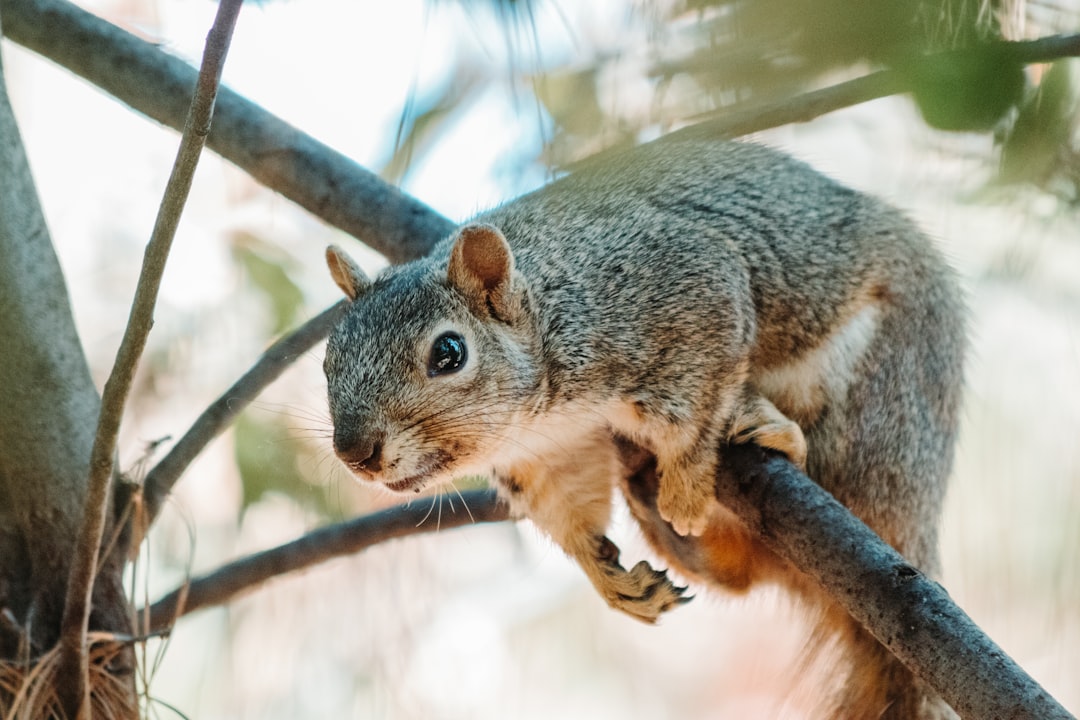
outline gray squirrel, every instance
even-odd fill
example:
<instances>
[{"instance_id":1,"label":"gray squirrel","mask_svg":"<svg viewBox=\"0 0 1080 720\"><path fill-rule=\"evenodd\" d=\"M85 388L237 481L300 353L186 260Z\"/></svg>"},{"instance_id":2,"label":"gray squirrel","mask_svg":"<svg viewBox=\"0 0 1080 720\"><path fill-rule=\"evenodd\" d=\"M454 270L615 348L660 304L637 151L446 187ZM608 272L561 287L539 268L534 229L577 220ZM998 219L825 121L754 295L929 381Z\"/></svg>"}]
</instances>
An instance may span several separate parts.
<instances>
[{"instance_id":1,"label":"gray squirrel","mask_svg":"<svg viewBox=\"0 0 1080 720\"><path fill-rule=\"evenodd\" d=\"M332 278L352 302L328 341L325 362L335 453L358 476L404 494L477 473L490 478L515 514L529 518L575 561L608 604L646 623L688 599L684 589L643 561L626 571L618 562L619 550L606 536L614 489L625 474L621 446L627 441L654 455L659 479L655 509L677 534L691 542L700 561L691 566L663 547L655 548L683 577L740 592L759 582L783 583L819 608L824 629L839 637L852 664L833 711L840 718L949 718L948 708L798 572L765 548L713 495L720 446L750 442L784 454L927 574L938 574L937 527L957 430L965 339L964 307L955 277L931 242L903 215L880 201L846 188L780 152L750 143L669 139L641 146L602 164L594 164L471 220L422 259L388 269L373 281L338 247L326 250Z\"/></svg>"}]
</instances>

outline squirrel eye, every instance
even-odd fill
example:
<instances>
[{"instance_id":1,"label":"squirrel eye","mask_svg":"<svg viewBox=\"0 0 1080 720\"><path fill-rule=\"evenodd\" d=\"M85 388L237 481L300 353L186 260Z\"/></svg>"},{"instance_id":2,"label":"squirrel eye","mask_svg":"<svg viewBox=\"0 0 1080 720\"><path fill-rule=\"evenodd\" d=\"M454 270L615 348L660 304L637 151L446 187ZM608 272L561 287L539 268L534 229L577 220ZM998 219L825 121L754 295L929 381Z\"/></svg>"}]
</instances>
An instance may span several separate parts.
<instances>
[{"instance_id":1,"label":"squirrel eye","mask_svg":"<svg viewBox=\"0 0 1080 720\"><path fill-rule=\"evenodd\" d=\"M428 362L427 371L429 377L452 373L458 370L465 364L467 357L466 344L461 335L453 332L448 332L441 335L434 341Z\"/></svg>"}]
</instances>

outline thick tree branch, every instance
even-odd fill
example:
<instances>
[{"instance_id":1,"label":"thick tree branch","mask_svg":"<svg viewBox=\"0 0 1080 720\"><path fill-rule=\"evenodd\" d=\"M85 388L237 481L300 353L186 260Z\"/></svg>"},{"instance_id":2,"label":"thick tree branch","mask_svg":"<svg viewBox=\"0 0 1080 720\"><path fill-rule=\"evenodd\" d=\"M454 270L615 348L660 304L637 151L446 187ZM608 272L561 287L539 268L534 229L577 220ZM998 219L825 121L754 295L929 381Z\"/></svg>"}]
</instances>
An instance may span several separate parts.
<instances>
[{"instance_id":1,"label":"thick tree branch","mask_svg":"<svg viewBox=\"0 0 1080 720\"><path fill-rule=\"evenodd\" d=\"M727 447L721 457L726 468L718 474L717 497L759 535L772 550L812 578L917 676L937 691L963 718L1025 718L1050 720L1073 717L974 624L970 617L954 604L942 586L923 575L823 489L782 458L767 455L755 445Z\"/></svg>"},{"instance_id":2,"label":"thick tree branch","mask_svg":"<svg viewBox=\"0 0 1080 720\"><path fill-rule=\"evenodd\" d=\"M834 599L904 663L912 672L932 687L964 718L1021 718L1063 720L1073 717L978 628L938 584L920 573L823 489L783 459L767 455L757 446L725 446L716 488L718 499L732 510L778 554L819 583ZM176 618L201 608L224 603L273 577L364 549L381 541L431 531L433 523L420 523L431 508L415 503L318 530L288 544L237 561L174 591L149 607L149 632L169 628ZM499 521L508 516L491 491L474 491L463 495L476 522ZM630 489L655 484L655 477L645 480L641 474L656 472L648 454L638 450L631 473ZM465 525L471 520L461 511L441 518L442 529ZM656 508L646 489L637 499ZM674 544L667 550L678 553L680 544Z\"/></svg>"},{"instance_id":3,"label":"thick tree branch","mask_svg":"<svg viewBox=\"0 0 1080 720\"><path fill-rule=\"evenodd\" d=\"M756 529L774 550L819 580L829 592L903 661L966 717L1070 717L1067 713L982 634L936 585L915 572L823 491L782 461L758 459L731 476L731 488L718 484L718 496ZM396 261L417 257L453 228L451 223L303 135L232 94L223 91L219 118L210 146L271 186L329 221L358 236ZM0 0L8 36L68 67L160 121L179 126L173 100L192 84L190 68L160 51L59 0ZM812 118L842 107L906 90L906 80L887 71L770 107L732 114L680 132L729 137ZM222 570L220 575L251 578L228 587L248 587L282 571L275 563L287 557L284 567L297 568L326 557L320 545L335 545L330 539L300 540L296 550ZM1010 45L1021 62L1040 62L1080 53L1078 35ZM209 592L219 580L208 582L204 605L232 595L233 589ZM169 618L179 613L162 607L153 616ZM350 547L365 547L383 538L373 536ZM343 540L335 553L352 552ZM411 533L402 527L392 537ZM329 156L339 163L323 164Z\"/></svg>"},{"instance_id":4,"label":"thick tree branch","mask_svg":"<svg viewBox=\"0 0 1080 720\"><path fill-rule=\"evenodd\" d=\"M145 255L129 318L114 365L105 386L92 452L82 523L71 568L61 629L58 687L67 716L89 720L90 714L88 651L86 636L99 551L110 506L114 460L121 419L137 366L153 323L154 308L168 255L192 182L195 169L210 128L219 82L242 0L222 0L207 40L201 69L177 156Z\"/></svg>"},{"instance_id":5,"label":"thick tree branch","mask_svg":"<svg viewBox=\"0 0 1080 720\"><path fill-rule=\"evenodd\" d=\"M0 657L5 661L57 654L67 585L81 520L99 399L76 331L64 279L51 242L3 82L0 68L0 295L0 334L5 340L0 357L0 601L5 621L0 624ZM117 552L105 556L93 587L93 622L97 629L124 634L130 633L129 608L122 586L122 560ZM130 649L122 648L100 669L95 702L113 717L129 717L136 697L131 675L121 670L130 663ZM66 686L55 682L44 660L26 672L37 677L45 695L64 693ZM5 704L14 700L11 686L0 689ZM67 709L78 706L74 693Z\"/></svg>"},{"instance_id":6,"label":"thick tree branch","mask_svg":"<svg viewBox=\"0 0 1080 720\"><path fill-rule=\"evenodd\" d=\"M209 148L249 173L255 179L300 205L323 220L355 236L397 263L424 255L438 241L453 231L455 224L327 146L306 135L227 88L220 89L213 129L207 142ZM197 73L188 64L166 52L63 0L0 0L5 20L3 32L9 38L50 59L96 85L147 116L179 131L182 126Z\"/></svg>"},{"instance_id":7,"label":"thick tree branch","mask_svg":"<svg viewBox=\"0 0 1080 720\"><path fill-rule=\"evenodd\" d=\"M453 230L454 224L341 155L227 89L221 89L215 126L207 146L251 174L255 179L373 247L395 263L425 255L432 245ZM194 83L195 71L182 61L63 0L0 0L6 18L4 33L12 39L68 68L147 116L179 130L185 110L183 102ZM720 115L671 134L669 138L693 135L708 137L735 137L794 122L804 122L832 111L910 89L910 80L892 69L765 106L723 111ZM1080 34L1000 44L1018 63L1044 62L1080 54Z\"/></svg>"},{"instance_id":8,"label":"thick tree branch","mask_svg":"<svg viewBox=\"0 0 1080 720\"><path fill-rule=\"evenodd\" d=\"M297 359L326 337L343 313L347 303L342 301L309 320L295 330L276 341L247 372L205 410L191 427L169 452L146 476L143 491L145 513L140 528L136 528L136 544L156 518L164 501L181 475L207 444L219 435L252 401L261 391L276 379Z\"/></svg>"},{"instance_id":9,"label":"thick tree branch","mask_svg":"<svg viewBox=\"0 0 1080 720\"><path fill-rule=\"evenodd\" d=\"M508 518L506 506L497 501L494 490L465 491L459 495L424 499L316 530L284 545L237 560L207 575L193 580L154 603L149 609L148 631L157 632L171 627L176 618L203 608L223 604L274 577L313 566L336 557L353 554L390 539L483 523L500 521ZM429 502L441 504L434 509Z\"/></svg>"}]
</instances>

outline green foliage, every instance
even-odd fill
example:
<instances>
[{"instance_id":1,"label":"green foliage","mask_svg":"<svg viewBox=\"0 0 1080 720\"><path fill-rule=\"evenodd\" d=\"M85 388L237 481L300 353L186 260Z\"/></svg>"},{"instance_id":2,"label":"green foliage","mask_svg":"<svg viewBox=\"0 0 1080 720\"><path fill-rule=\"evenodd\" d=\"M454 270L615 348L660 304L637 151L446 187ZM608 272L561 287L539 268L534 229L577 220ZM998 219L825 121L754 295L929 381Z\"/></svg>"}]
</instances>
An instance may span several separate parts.
<instances>
[{"instance_id":1,"label":"green foliage","mask_svg":"<svg viewBox=\"0 0 1080 720\"><path fill-rule=\"evenodd\" d=\"M302 291L289 275L293 268L289 258L283 256L279 249L250 234L239 233L232 245L233 256L245 271L246 276L257 291L264 295L269 302L273 319L272 334L279 334L294 326L304 299Z\"/></svg>"},{"instance_id":2,"label":"green foliage","mask_svg":"<svg viewBox=\"0 0 1080 720\"><path fill-rule=\"evenodd\" d=\"M278 493L292 499L299 505L325 519L340 519L342 515L340 505L329 487L311 483L299 469L297 459L304 451L303 443L292 435L281 416L260 417L248 412L240 415L234 427L234 455L241 476L243 488L241 513L271 493Z\"/></svg>"},{"instance_id":3,"label":"green foliage","mask_svg":"<svg viewBox=\"0 0 1080 720\"><path fill-rule=\"evenodd\" d=\"M1080 151L1073 145L1078 123L1077 117L1080 110L1080 95L1075 78L1076 60L1064 60L1054 63L1044 75L1039 85L1022 106L1011 132L1004 141L1002 150L1001 179L1006 182L1029 182L1048 188L1074 203L1080 200L1076 189L1080 183Z\"/></svg>"},{"instance_id":4,"label":"green foliage","mask_svg":"<svg viewBox=\"0 0 1080 720\"><path fill-rule=\"evenodd\" d=\"M996 44L977 49L936 55L920 59L909 68L914 97L926 122L933 127L944 130L959 131L991 130L1021 101L1025 85L1024 67Z\"/></svg>"},{"instance_id":5,"label":"green foliage","mask_svg":"<svg viewBox=\"0 0 1080 720\"><path fill-rule=\"evenodd\" d=\"M998 19L1006 0L881 0L872 3L844 0L687 0L653 17L647 54L652 60L648 69L656 94L653 112L647 117L627 118L604 102L592 103L606 68L621 60L618 55L602 55L589 67L575 67L576 95L586 101L575 117L571 112L552 112L556 127L552 157L578 159L597 150L584 126L610 144L639 135L653 124L663 127L727 108L742 108L780 101L832 83L838 77L862 74L875 67L906 67L929 54L972 46L1002 38ZM1022 83L1019 68L1008 67L996 55L962 68L960 59L945 67L927 66L920 81L932 124L941 127L989 127L1017 101ZM961 106L957 109L945 108L941 99L951 97ZM605 109L607 116L595 117L594 106ZM547 109L561 109L541 96ZM594 84L591 94L584 82L591 79ZM968 95L955 93L958 83Z\"/></svg>"},{"instance_id":6,"label":"green foliage","mask_svg":"<svg viewBox=\"0 0 1080 720\"><path fill-rule=\"evenodd\" d=\"M410 93L400 118L392 155L379 172L382 178L389 182L400 184L413 164L436 144L441 135L463 107L473 101L479 88L479 77L475 72L462 68L447 83L422 97L416 92Z\"/></svg>"},{"instance_id":7,"label":"green foliage","mask_svg":"<svg viewBox=\"0 0 1080 720\"><path fill-rule=\"evenodd\" d=\"M1076 28L1077 11L1053 4L1055 15L1011 0L775 0L684 0L674 3L638 3L636 22L648 28L645 47L596 48L593 59L578 60L569 66L548 68L530 78L534 92L552 125L542 157L547 164L565 168L603 149L635 143L679 124L779 102L875 69L890 68L903 73L926 123L943 131L996 132L1001 152L1001 183L1030 182L1072 201L1080 197L1080 149L1076 132L1077 80L1061 62L1043 76L1036 67L1029 74L999 41L1007 37L1047 35ZM643 112L640 94L652 88L652 104ZM642 82L628 82L628 68L640 68ZM988 164L999 160L991 153L986 154Z\"/></svg>"},{"instance_id":8,"label":"green foliage","mask_svg":"<svg viewBox=\"0 0 1080 720\"><path fill-rule=\"evenodd\" d=\"M587 134L602 122L603 116L596 90L596 67L589 67L581 70L573 69L552 72L538 78L536 90L538 99L558 126L569 132L579 134Z\"/></svg>"}]
</instances>

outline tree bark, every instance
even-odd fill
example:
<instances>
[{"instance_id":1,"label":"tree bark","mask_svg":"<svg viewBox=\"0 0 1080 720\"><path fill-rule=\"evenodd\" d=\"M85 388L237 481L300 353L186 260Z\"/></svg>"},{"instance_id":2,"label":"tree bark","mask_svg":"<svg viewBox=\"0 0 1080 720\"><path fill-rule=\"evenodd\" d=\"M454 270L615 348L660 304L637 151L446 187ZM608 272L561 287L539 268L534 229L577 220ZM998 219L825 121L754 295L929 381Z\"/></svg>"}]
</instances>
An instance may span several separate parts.
<instances>
[{"instance_id":1,"label":"tree bark","mask_svg":"<svg viewBox=\"0 0 1080 720\"><path fill-rule=\"evenodd\" d=\"M509 519L507 506L497 501L494 490L474 490L443 498L430 498L432 504L417 502L397 506L312 531L289 543L241 558L206 575L194 579L160 599L148 608L149 632L163 632L171 628L177 618L200 609L223 604L275 577L310 567L337 557L355 554L387 540L483 523L497 522Z\"/></svg>"},{"instance_id":2,"label":"tree bark","mask_svg":"<svg viewBox=\"0 0 1080 720\"><path fill-rule=\"evenodd\" d=\"M1073 717L970 620L940 585L922 574L828 493L782 458L770 455L753 445L724 446L716 484L717 499L731 510L775 552L820 585L918 677L936 690L964 719L1067 720ZM352 554L389 539L507 518L507 508L497 501L494 491L471 491L461 499L468 512L443 513L440 523L425 522L432 509L416 502L315 530L289 543L238 559L169 593L139 614L149 617L149 632L167 632L177 618L206 607L224 604L275 577L316 565L335 557ZM627 443L624 456L628 479L625 488L649 515L643 522L666 536L665 549L676 556L694 555L694 538L677 536L660 517L655 505L657 483L655 459L644 450Z\"/></svg>"},{"instance_id":3,"label":"tree bark","mask_svg":"<svg viewBox=\"0 0 1080 720\"><path fill-rule=\"evenodd\" d=\"M1029 676L958 607L942 586L921 573L834 498L783 458L767 453L754 444L724 447L716 487L717 499L737 514L770 548L816 582L920 679L933 688L963 718L1067 720L1073 716Z\"/></svg>"},{"instance_id":4,"label":"tree bark","mask_svg":"<svg viewBox=\"0 0 1080 720\"><path fill-rule=\"evenodd\" d=\"M4 339L0 357L0 608L11 612L16 625L0 625L0 656L12 659L23 641L29 642L30 654L36 655L53 646L58 637L71 558L82 513L94 427L99 411L99 399L74 325L68 294L44 218L6 91L0 66L0 335ZM128 608L122 585L122 555L115 553L106 559L94 589L95 609L90 621L96 629L129 633Z\"/></svg>"},{"instance_id":5,"label":"tree bark","mask_svg":"<svg viewBox=\"0 0 1080 720\"><path fill-rule=\"evenodd\" d=\"M0 602L30 634L36 650L50 646L55 638L65 573L85 489L90 439L98 402L71 320L67 297L6 97L0 97L0 326L6 345L0 356ZM781 461L759 458L718 484L718 497L743 517L775 551L816 579L885 645L966 717L1071 717L951 604L943 590L903 562L865 527L842 519L851 515L819 488ZM210 146L260 180L399 262L419 256L453 228L453 223L233 93L223 91ZM179 129L196 75L188 65L60 0L0 0L9 36L75 71L157 120ZM126 630L126 618L109 616L124 605L117 562L107 566L98 584L110 598L95 599L96 627ZM20 638L0 623L0 651L7 653ZM731 123L721 123L709 132L731 133ZM1075 38L1066 50L1076 53Z\"/></svg>"},{"instance_id":6,"label":"tree bark","mask_svg":"<svg viewBox=\"0 0 1080 720\"><path fill-rule=\"evenodd\" d=\"M295 330L277 340L250 369L204 411L192 426L146 476L143 488L144 509L142 517L137 519L134 542L138 542L155 520L163 504L182 474L207 444L219 435L243 412L262 390L275 380L297 359L326 337L342 316L348 304L343 300L311 319Z\"/></svg>"}]
</instances>

